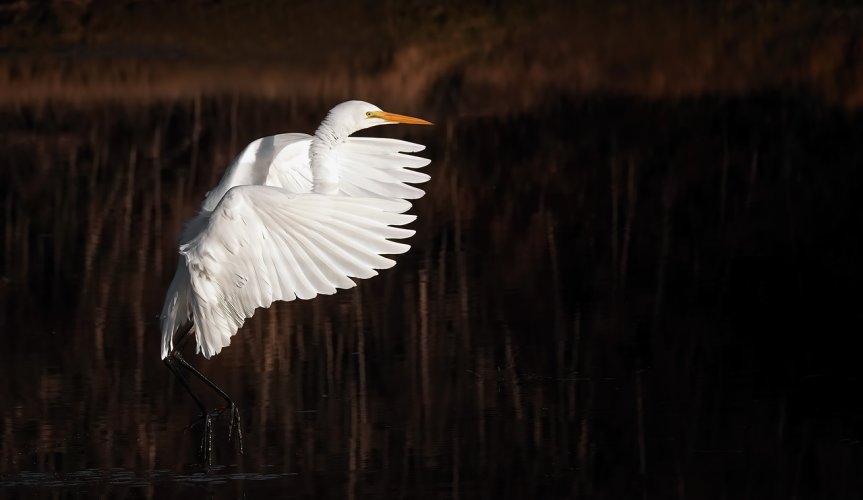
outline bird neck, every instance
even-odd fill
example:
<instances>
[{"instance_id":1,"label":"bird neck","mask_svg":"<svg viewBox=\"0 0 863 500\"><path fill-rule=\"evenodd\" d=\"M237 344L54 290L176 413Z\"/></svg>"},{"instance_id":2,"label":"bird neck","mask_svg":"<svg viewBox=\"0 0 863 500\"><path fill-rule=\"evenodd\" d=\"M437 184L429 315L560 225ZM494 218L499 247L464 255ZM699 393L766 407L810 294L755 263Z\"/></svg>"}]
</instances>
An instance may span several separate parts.
<instances>
[{"instance_id":1,"label":"bird neck","mask_svg":"<svg viewBox=\"0 0 863 500\"><path fill-rule=\"evenodd\" d=\"M313 179L313 192L324 194L337 194L339 187L339 177L338 166L334 152L335 148L344 143L353 131L342 124L338 123L328 115L317 129L310 145L309 155Z\"/></svg>"}]
</instances>

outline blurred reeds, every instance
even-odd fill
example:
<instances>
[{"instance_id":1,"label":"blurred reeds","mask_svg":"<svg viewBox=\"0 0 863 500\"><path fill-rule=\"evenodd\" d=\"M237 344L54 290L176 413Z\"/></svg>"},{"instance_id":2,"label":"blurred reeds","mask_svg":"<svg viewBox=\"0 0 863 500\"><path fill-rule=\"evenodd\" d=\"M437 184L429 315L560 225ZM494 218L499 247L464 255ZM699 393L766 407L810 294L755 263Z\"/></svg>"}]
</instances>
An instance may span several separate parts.
<instances>
[{"instance_id":1,"label":"blurred reeds","mask_svg":"<svg viewBox=\"0 0 863 500\"><path fill-rule=\"evenodd\" d=\"M841 498L861 489L853 416L861 407L848 392L860 389L840 325L854 316L860 245L846 233L862 226L855 195L861 176L863 116L812 101L771 94L747 97L647 102L630 98L550 96L530 113L449 118L441 107L429 111L442 118L434 129L393 128L373 131L426 143L433 179L413 209L419 216L413 250L392 270L332 297L282 304L257 314L218 358L193 362L242 403L248 454L235 457L220 431L218 463L238 463L241 471L276 469L338 480L303 484L307 491L344 490L345 496L432 496L452 488L484 497L527 497L541 494L601 497L738 495L801 497L823 490ZM24 471L63 472L121 467L146 475L192 462L199 429L183 432L195 409L158 360L158 310L176 261L175 236L232 156L250 139L275 132L311 130L331 103L251 99L233 96L147 104L30 105L3 109L2 230L2 357L0 474L9 477ZM827 389L845 396L837 401L813 394Z\"/></svg>"},{"instance_id":2,"label":"blurred reeds","mask_svg":"<svg viewBox=\"0 0 863 500\"><path fill-rule=\"evenodd\" d=\"M723 1L700 5L687 3L659 4L645 0L623 2L534 0L525 2L398 1L365 3L336 1L323 8L314 3L226 0L216 2L83 0L74 2L40 2L21 0L0 7L0 103L40 103L47 99L73 102L183 100L202 95L238 94L255 97L312 99L342 96L386 96L389 106L400 106L427 99L461 98L448 112L477 114L527 110L543 100L547 92L609 92L645 98L683 98L715 93L739 95L778 88L799 90L840 106L856 107L863 104L863 7L846 1Z\"/></svg>"}]
</instances>

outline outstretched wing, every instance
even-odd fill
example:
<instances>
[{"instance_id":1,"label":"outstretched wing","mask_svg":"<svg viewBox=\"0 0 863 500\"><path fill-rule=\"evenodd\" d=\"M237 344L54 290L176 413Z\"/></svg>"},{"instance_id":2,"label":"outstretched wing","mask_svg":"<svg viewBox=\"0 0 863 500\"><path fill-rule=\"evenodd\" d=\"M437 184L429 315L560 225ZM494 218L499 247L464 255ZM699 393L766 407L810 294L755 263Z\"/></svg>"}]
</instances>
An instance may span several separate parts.
<instances>
[{"instance_id":1,"label":"outstretched wing","mask_svg":"<svg viewBox=\"0 0 863 500\"><path fill-rule=\"evenodd\" d=\"M312 193L313 181L309 155L309 147L311 143L311 136L304 134L281 134L285 135L302 136L299 140L290 143L287 147L283 147L272 159L266 180L266 185L284 188L293 193Z\"/></svg>"},{"instance_id":2,"label":"outstretched wing","mask_svg":"<svg viewBox=\"0 0 863 500\"><path fill-rule=\"evenodd\" d=\"M299 133L288 133L262 137L249 143L227 168L219 184L207 194L201 208L205 211L212 211L228 191L234 187L244 185L269 185L283 188L294 193L311 192L311 173L308 157L308 149L311 135ZM277 172L272 172L272 165L279 165Z\"/></svg>"},{"instance_id":3,"label":"outstretched wing","mask_svg":"<svg viewBox=\"0 0 863 500\"><path fill-rule=\"evenodd\" d=\"M427 174L413 170L428 165L431 160L403 153L419 152L426 148L422 145L390 138L350 137L335 148L334 155L338 164L340 179L340 194L351 196L396 199L418 199L426 193L412 184L427 182L430 178ZM287 133L260 138L250 143L230 164L219 184L207 194L201 209L212 212L223 196L232 188L241 185L265 185L279 187L293 193L312 193L313 180L309 157L309 148L313 137L306 134L296 133Z\"/></svg>"},{"instance_id":4,"label":"outstretched wing","mask_svg":"<svg viewBox=\"0 0 863 500\"><path fill-rule=\"evenodd\" d=\"M419 152L426 148L422 145L390 138L349 137L346 141L338 145L333 152L338 166L339 180L339 193L347 196L395 199L417 199L425 194L423 190L411 185L428 181L429 175L414 170L428 165L431 160L403 153ZM312 138L308 136L284 148L272 159L266 185L283 187L293 192L312 192L313 181L309 158L309 148Z\"/></svg>"},{"instance_id":5,"label":"outstretched wing","mask_svg":"<svg viewBox=\"0 0 863 500\"><path fill-rule=\"evenodd\" d=\"M335 148L335 156L339 166L340 186L341 193L351 196L404 199L418 199L426 193L412 184L427 182L431 178L424 173L413 170L430 164L430 159L404 154L422 151L426 147L418 144L390 138L350 137L344 142Z\"/></svg>"},{"instance_id":6,"label":"outstretched wing","mask_svg":"<svg viewBox=\"0 0 863 500\"><path fill-rule=\"evenodd\" d=\"M179 248L188 265L192 291L189 304L196 327L198 350L208 359L230 343L230 339L257 307L266 307L278 300L308 299L320 294L332 294L338 289L356 286L350 278L367 278L378 274L375 270L392 267L395 262L381 255L404 253L410 246L388 240L410 237L414 231L398 227L414 220L414 216L403 214L410 204L404 201L309 194L296 195L280 188L265 186L237 186L228 191L210 216L207 227L197 236Z\"/></svg>"}]
</instances>

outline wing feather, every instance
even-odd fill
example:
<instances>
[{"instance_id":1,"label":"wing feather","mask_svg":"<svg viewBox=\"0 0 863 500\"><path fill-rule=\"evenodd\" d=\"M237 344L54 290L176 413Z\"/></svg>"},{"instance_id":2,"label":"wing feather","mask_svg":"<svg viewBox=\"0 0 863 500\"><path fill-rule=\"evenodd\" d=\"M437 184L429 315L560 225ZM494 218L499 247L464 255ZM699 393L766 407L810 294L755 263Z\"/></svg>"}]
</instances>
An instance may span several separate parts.
<instances>
[{"instance_id":1,"label":"wing feather","mask_svg":"<svg viewBox=\"0 0 863 500\"><path fill-rule=\"evenodd\" d=\"M295 195L282 188L266 186L237 186L227 192L211 215L205 228L192 240L181 246L181 252L187 264L191 285L189 300L199 350L207 359L229 344L231 338L257 307L266 307L278 300L308 299L320 294L333 294L337 289L354 287L353 278L367 278L377 274L376 270L391 267L395 262L381 255L404 253L409 245L388 240L410 237L414 231L396 227L412 221L415 217L401 213L409 207L407 202L309 194Z\"/></svg>"},{"instance_id":2,"label":"wing feather","mask_svg":"<svg viewBox=\"0 0 863 500\"><path fill-rule=\"evenodd\" d=\"M226 169L218 185L208 192L202 205L203 211L212 211L226 193L233 187L243 185L271 185L284 188L294 193L311 192L311 177L311 171L308 160L308 147L311 141L309 134L287 133L262 137L251 142L242 150ZM280 168L272 169L273 164L278 164Z\"/></svg>"},{"instance_id":3,"label":"wing feather","mask_svg":"<svg viewBox=\"0 0 863 500\"><path fill-rule=\"evenodd\" d=\"M341 270L347 268L344 266L337 266L328 249L321 248L309 239L305 234L303 228L299 228L293 235L296 240L315 263L328 282L335 288L340 288L344 289L351 288L356 284Z\"/></svg>"},{"instance_id":4,"label":"wing feather","mask_svg":"<svg viewBox=\"0 0 863 500\"><path fill-rule=\"evenodd\" d=\"M426 148L422 145L397 139L366 137L350 137L336 147L334 154L337 159L340 179L340 192L349 196L382 198L417 199L425 194L423 190L411 185L429 181L430 175L412 170L424 167L430 163L429 159L406 154L421 151ZM258 153L257 162L268 161L265 185L283 188L294 193L308 193L312 191L313 180L309 157L309 149L313 136L293 133L264 137L251 144L273 144L272 153L265 157Z\"/></svg>"},{"instance_id":5,"label":"wing feather","mask_svg":"<svg viewBox=\"0 0 863 500\"><path fill-rule=\"evenodd\" d=\"M190 297L189 274L185 260L181 257L178 263L175 275L168 289L162 311L160 315L160 325L163 332L162 338L161 355L163 360L173 348L173 334L190 321L190 314L189 301Z\"/></svg>"},{"instance_id":6,"label":"wing feather","mask_svg":"<svg viewBox=\"0 0 863 500\"><path fill-rule=\"evenodd\" d=\"M371 137L351 137L351 142L355 145L357 149L372 152L378 152L383 148L391 151L400 152L407 152L411 153L423 151L425 147L424 145L402 140L389 138ZM428 164L430 160L425 163Z\"/></svg>"},{"instance_id":7,"label":"wing feather","mask_svg":"<svg viewBox=\"0 0 863 500\"><path fill-rule=\"evenodd\" d=\"M306 134L280 134L273 137L289 136L295 140L279 151L272 159L266 180L266 185L284 188L293 193L308 193L312 191L313 179L309 159L309 147L313 137Z\"/></svg>"},{"instance_id":8,"label":"wing feather","mask_svg":"<svg viewBox=\"0 0 863 500\"><path fill-rule=\"evenodd\" d=\"M415 199L422 197L426 192L410 184L426 182L430 179L428 175L411 169L424 167L430 163L429 159L403 154L405 152L417 152L425 149L422 145L396 139L367 137L349 137L346 141L338 146L335 151L339 167L340 191L351 196L370 196L382 198Z\"/></svg>"}]
</instances>

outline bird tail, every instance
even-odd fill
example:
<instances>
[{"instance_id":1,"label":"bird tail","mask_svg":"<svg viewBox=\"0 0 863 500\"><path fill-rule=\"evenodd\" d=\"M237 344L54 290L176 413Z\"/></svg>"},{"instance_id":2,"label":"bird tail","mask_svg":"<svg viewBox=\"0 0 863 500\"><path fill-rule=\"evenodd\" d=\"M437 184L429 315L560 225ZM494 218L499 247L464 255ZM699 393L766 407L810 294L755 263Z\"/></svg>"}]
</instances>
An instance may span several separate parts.
<instances>
[{"instance_id":1,"label":"bird tail","mask_svg":"<svg viewBox=\"0 0 863 500\"><path fill-rule=\"evenodd\" d=\"M161 358L165 359L173 349L174 337L179 330L190 322L189 296L191 291L190 284L190 275L185 261L185 257L181 256L173 279L167 291L162 311L160 315L161 336Z\"/></svg>"}]
</instances>

